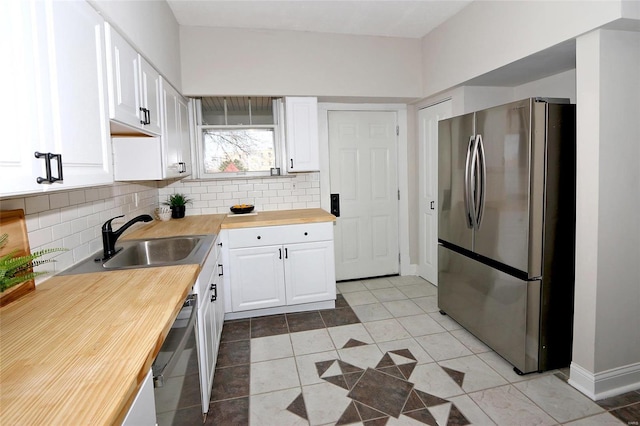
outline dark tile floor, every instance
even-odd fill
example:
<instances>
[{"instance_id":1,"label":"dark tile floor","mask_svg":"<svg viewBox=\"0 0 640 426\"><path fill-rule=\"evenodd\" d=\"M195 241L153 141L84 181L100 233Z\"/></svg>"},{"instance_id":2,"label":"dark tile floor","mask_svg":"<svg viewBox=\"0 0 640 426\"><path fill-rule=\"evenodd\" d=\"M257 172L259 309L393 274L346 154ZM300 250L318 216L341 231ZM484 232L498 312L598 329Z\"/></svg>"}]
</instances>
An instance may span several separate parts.
<instances>
[{"instance_id":1,"label":"dark tile floor","mask_svg":"<svg viewBox=\"0 0 640 426\"><path fill-rule=\"evenodd\" d=\"M516 375L509 364L449 318L438 313L435 287L417 277L388 277L338 284L337 309L288 314L225 322L217 362L210 409L205 423L212 425L321 425L336 424L393 425L465 425L469 424L504 425L541 425L570 424L574 426L636 424L640 421L640 392L635 391L594 403L566 383L567 369L523 376ZM194 425L202 421L198 405L180 410L173 419L159 419L159 424Z\"/></svg>"}]
</instances>

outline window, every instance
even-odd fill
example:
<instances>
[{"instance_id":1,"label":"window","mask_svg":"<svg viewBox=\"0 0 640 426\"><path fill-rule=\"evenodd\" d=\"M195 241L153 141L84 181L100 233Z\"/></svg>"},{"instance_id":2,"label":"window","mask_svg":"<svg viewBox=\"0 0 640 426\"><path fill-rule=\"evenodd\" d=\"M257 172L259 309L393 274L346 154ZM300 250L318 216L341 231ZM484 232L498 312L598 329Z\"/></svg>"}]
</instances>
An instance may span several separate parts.
<instances>
[{"instance_id":1,"label":"window","mask_svg":"<svg viewBox=\"0 0 640 426\"><path fill-rule=\"evenodd\" d=\"M216 178L250 176L270 176L271 169L279 166L280 130L278 124L278 113L281 104L280 100L266 97L208 97L196 101L196 108L199 108L198 121L199 140L198 158L201 178Z\"/></svg>"}]
</instances>

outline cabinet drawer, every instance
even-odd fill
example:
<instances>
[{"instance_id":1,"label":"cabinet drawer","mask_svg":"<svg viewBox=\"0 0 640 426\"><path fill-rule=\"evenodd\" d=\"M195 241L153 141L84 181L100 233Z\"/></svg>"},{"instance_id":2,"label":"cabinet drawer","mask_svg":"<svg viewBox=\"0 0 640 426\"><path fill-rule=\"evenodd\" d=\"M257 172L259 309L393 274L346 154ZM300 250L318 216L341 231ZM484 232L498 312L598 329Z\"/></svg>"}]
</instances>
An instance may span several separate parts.
<instances>
[{"instance_id":1,"label":"cabinet drawer","mask_svg":"<svg viewBox=\"0 0 640 426\"><path fill-rule=\"evenodd\" d=\"M276 245L316 241L333 240L333 222L323 222L321 223L303 224L261 227L238 229L232 229L228 231L229 243L229 248L256 247L270 245Z\"/></svg>"}]
</instances>

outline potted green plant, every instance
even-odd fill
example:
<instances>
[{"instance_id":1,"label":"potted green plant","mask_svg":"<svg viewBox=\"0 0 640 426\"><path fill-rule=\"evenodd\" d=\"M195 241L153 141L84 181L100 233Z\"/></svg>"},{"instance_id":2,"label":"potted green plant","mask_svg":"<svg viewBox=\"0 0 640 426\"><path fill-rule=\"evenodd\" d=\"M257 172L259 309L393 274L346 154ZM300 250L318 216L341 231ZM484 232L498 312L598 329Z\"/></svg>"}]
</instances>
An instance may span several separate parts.
<instances>
[{"instance_id":1,"label":"potted green plant","mask_svg":"<svg viewBox=\"0 0 640 426\"><path fill-rule=\"evenodd\" d=\"M186 204L190 203L193 201L184 194L179 193L168 195L167 201L162 204L170 206L172 213L172 218L177 219L185 217Z\"/></svg>"},{"instance_id":2,"label":"potted green plant","mask_svg":"<svg viewBox=\"0 0 640 426\"><path fill-rule=\"evenodd\" d=\"M50 249L40 250L24 256L17 256L18 250L14 250L6 254L0 256L0 291L2 292L14 286L30 280L34 278L49 273L46 271L33 272L33 268L39 265L55 261L52 259L34 260L47 254L67 250L63 248L52 248ZM8 234L0 234L0 251L8 243Z\"/></svg>"}]
</instances>

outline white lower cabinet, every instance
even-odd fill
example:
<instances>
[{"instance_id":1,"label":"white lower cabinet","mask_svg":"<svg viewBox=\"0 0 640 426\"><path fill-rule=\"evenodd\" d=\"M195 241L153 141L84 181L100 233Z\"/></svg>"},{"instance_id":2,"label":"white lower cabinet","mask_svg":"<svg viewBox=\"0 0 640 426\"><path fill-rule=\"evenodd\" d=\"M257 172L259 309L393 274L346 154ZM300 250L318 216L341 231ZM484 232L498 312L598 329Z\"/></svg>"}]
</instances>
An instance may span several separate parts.
<instances>
[{"instance_id":1,"label":"white lower cabinet","mask_svg":"<svg viewBox=\"0 0 640 426\"><path fill-rule=\"evenodd\" d=\"M317 302L327 300L327 298L335 299L335 286L334 248L333 241L321 241L312 243L292 244L285 246L285 269L286 301L288 305Z\"/></svg>"},{"instance_id":2,"label":"white lower cabinet","mask_svg":"<svg viewBox=\"0 0 640 426\"><path fill-rule=\"evenodd\" d=\"M231 299L231 311L236 312L331 301L335 300L336 295L333 235L333 223L326 223L235 229L227 230L229 270L227 275Z\"/></svg>"},{"instance_id":3,"label":"white lower cabinet","mask_svg":"<svg viewBox=\"0 0 640 426\"><path fill-rule=\"evenodd\" d=\"M279 246L265 246L267 247L243 248L230 250L229 263L232 306L233 312L238 311L282 306L286 304L284 273L282 258L283 247Z\"/></svg>"},{"instance_id":4,"label":"white lower cabinet","mask_svg":"<svg viewBox=\"0 0 640 426\"><path fill-rule=\"evenodd\" d=\"M219 262L218 239L206 260L194 288L198 295L199 304L197 320L198 336L197 342L198 348L198 360L200 372L200 384L203 413L208 412L218 350L224 317L224 311L221 280L222 276L222 268Z\"/></svg>"}]
</instances>

